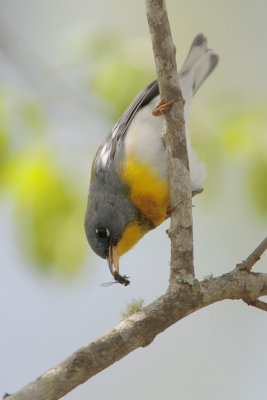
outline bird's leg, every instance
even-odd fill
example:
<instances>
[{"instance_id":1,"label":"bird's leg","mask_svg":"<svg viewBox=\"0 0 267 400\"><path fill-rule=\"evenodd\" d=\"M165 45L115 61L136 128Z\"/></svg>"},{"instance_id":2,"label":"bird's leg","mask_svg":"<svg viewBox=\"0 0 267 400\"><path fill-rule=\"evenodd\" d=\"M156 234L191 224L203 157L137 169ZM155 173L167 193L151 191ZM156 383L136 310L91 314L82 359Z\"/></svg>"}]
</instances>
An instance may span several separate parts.
<instances>
[{"instance_id":1,"label":"bird's leg","mask_svg":"<svg viewBox=\"0 0 267 400\"><path fill-rule=\"evenodd\" d=\"M166 219L168 219L171 215L171 213L178 207L176 206L178 205L172 206L169 204L166 211Z\"/></svg>"},{"instance_id":2,"label":"bird's leg","mask_svg":"<svg viewBox=\"0 0 267 400\"><path fill-rule=\"evenodd\" d=\"M152 115L156 116L160 116L161 115L172 106L174 102L173 100L166 103L165 104L166 96L164 96L161 100L159 104L153 109L152 114Z\"/></svg>"},{"instance_id":3,"label":"bird's leg","mask_svg":"<svg viewBox=\"0 0 267 400\"><path fill-rule=\"evenodd\" d=\"M168 219L171 215L172 212L177 208L178 204L174 206L172 206L169 204L166 211L166 219ZM203 188L193 191L192 192L192 197L203 192Z\"/></svg>"}]
</instances>

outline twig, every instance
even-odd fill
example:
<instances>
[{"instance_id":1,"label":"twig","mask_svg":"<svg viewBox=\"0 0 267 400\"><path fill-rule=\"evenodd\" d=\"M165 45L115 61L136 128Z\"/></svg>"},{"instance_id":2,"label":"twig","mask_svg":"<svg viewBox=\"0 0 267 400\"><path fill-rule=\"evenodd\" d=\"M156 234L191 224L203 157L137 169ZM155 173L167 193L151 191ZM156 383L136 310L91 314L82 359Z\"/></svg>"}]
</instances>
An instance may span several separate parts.
<instances>
[{"instance_id":1,"label":"twig","mask_svg":"<svg viewBox=\"0 0 267 400\"><path fill-rule=\"evenodd\" d=\"M265 237L265 238L253 252L241 263L236 266L237 268L246 270L250 271L257 261L261 259L262 254L266 251L267 247L267 237Z\"/></svg>"},{"instance_id":2,"label":"twig","mask_svg":"<svg viewBox=\"0 0 267 400\"><path fill-rule=\"evenodd\" d=\"M267 312L267 303L260 300L254 300L246 303L250 306L251 306L255 307Z\"/></svg>"}]
</instances>

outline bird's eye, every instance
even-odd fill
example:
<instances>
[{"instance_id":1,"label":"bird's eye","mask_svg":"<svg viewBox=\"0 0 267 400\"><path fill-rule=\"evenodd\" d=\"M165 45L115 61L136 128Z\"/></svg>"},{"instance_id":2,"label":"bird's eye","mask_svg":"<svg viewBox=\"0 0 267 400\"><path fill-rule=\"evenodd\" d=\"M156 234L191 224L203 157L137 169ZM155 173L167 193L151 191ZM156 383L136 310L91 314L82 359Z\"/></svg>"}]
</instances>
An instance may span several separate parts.
<instances>
[{"instance_id":1,"label":"bird's eye","mask_svg":"<svg viewBox=\"0 0 267 400\"><path fill-rule=\"evenodd\" d=\"M110 231L108 229L104 228L97 228L96 231L96 236L97 234L98 238L103 239L110 237Z\"/></svg>"}]
</instances>

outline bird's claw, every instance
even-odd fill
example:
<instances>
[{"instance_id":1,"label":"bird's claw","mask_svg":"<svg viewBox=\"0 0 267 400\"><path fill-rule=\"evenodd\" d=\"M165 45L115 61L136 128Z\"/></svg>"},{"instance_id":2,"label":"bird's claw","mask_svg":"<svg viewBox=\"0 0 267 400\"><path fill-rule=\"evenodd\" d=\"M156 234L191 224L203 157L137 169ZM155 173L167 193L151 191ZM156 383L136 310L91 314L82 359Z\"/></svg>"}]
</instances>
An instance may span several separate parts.
<instances>
[{"instance_id":1,"label":"bird's claw","mask_svg":"<svg viewBox=\"0 0 267 400\"><path fill-rule=\"evenodd\" d=\"M160 116L161 115L167 110L174 104L174 101L172 100L166 103L165 104L166 96L164 96L161 100L159 104L153 109L152 114L152 115L156 116Z\"/></svg>"}]
</instances>

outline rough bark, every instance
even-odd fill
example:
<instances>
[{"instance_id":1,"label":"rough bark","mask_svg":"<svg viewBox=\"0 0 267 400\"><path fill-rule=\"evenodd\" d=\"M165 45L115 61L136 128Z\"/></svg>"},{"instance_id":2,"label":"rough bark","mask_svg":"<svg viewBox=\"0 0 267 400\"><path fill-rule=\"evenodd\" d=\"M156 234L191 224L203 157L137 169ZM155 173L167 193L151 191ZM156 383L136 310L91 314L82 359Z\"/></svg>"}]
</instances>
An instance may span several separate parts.
<instances>
[{"instance_id":1,"label":"rough bark","mask_svg":"<svg viewBox=\"0 0 267 400\"><path fill-rule=\"evenodd\" d=\"M250 256L230 272L219 277L198 281L193 276L192 219L191 214L191 194L183 115L183 99L179 88L175 57L175 51L172 41L166 10L162 0L146 0L147 11L157 66L158 76L161 93L167 96L167 100L174 100L175 104L166 115L167 132L166 141L169 150L170 160L171 201L173 205L180 204L172 215L171 222L170 235L172 242L172 256L170 286L166 293L149 305L120 323L91 344L80 349L60 364L48 371L36 380L11 396L5 395L10 400L57 400L93 376L122 358L137 348L149 345L157 335L178 321L190 314L213 303L227 299L237 300L242 299L248 304L266 310L266 303L257 299L267 294L267 274L251 272L252 266L256 263L267 248L267 237Z\"/></svg>"},{"instance_id":2,"label":"rough bark","mask_svg":"<svg viewBox=\"0 0 267 400\"><path fill-rule=\"evenodd\" d=\"M55 400L60 398L98 373L111 365L139 347L144 347L150 344L157 335L181 319L196 311L213 303L227 299L235 300L243 299L246 303L266 310L266 303L256 299L261 296L267 295L267 274L259 273L254 273L237 265L235 269L228 273L218 277L202 281L183 282L182 290L169 291L152 303L119 324L95 341L77 351L60 364L53 368L12 396L8 397L9 400ZM267 247L267 237L261 244L243 263L252 258L257 262ZM261 307L257 306L260 301Z\"/></svg>"},{"instance_id":3,"label":"rough bark","mask_svg":"<svg viewBox=\"0 0 267 400\"><path fill-rule=\"evenodd\" d=\"M173 106L165 113L166 129L164 141L169 154L170 201L172 207L178 206L172 213L170 226L168 233L171 240L171 260L170 291L178 284L177 277L181 271L194 276L193 255L192 205L190 176L186 140L184 113L184 99L179 84L176 60L176 51L172 38L165 2L162 0L146 0L147 16L151 37L161 97L166 97L166 101L174 101Z\"/></svg>"}]
</instances>

